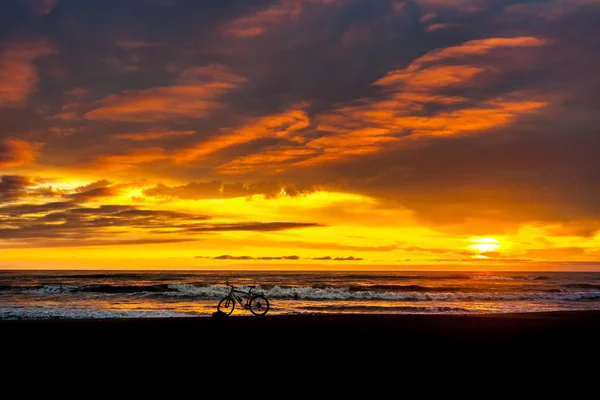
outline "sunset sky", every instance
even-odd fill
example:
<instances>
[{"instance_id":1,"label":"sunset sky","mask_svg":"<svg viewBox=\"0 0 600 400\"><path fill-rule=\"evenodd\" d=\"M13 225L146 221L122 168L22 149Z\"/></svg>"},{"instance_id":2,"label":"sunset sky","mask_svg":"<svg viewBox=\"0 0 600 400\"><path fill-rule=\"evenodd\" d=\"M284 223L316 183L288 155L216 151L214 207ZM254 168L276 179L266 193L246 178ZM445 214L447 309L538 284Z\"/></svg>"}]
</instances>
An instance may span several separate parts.
<instances>
[{"instance_id":1,"label":"sunset sky","mask_svg":"<svg viewBox=\"0 0 600 400\"><path fill-rule=\"evenodd\" d=\"M600 0L1 0L0 5L0 268L137 268L362 269L498 269L600 270Z\"/></svg>"}]
</instances>

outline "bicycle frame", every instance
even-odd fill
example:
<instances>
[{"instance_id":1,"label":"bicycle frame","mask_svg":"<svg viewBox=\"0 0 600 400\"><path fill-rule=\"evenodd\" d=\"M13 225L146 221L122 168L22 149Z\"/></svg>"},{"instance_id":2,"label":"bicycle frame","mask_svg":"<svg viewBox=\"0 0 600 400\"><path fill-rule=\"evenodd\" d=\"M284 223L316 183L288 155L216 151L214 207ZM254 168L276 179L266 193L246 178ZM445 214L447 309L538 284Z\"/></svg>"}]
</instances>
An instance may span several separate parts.
<instances>
[{"instance_id":1,"label":"bicycle frame","mask_svg":"<svg viewBox=\"0 0 600 400\"><path fill-rule=\"evenodd\" d=\"M246 308L249 306L250 300L252 296L251 289L247 292L237 289L235 289L232 287L229 294L234 299L243 307ZM244 302L245 299L245 304Z\"/></svg>"}]
</instances>

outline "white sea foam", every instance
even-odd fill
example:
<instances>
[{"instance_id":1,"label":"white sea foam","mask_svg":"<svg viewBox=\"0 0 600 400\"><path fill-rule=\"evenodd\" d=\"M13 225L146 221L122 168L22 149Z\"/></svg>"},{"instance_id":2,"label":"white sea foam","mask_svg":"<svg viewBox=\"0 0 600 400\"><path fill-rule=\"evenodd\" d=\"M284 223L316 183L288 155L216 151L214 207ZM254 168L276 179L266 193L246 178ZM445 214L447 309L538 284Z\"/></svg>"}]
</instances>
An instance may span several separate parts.
<instances>
[{"instance_id":1,"label":"white sea foam","mask_svg":"<svg viewBox=\"0 0 600 400\"><path fill-rule=\"evenodd\" d=\"M591 301L600 300L600 291L587 291L533 292L509 292L451 291L445 292L438 289L432 292L424 291L390 291L368 290L357 291L346 287L326 287L318 288L305 286L291 287L272 286L268 289L256 288L253 292L265 294L270 299L297 300L376 300L399 301L467 301L472 300L481 301L542 300L557 301ZM230 291L221 285L196 286L191 284L168 284L169 291L163 292L137 292L132 294L136 296L161 297L175 297L209 299L220 299ZM57 294L78 292L78 286L48 286L24 291L34 294ZM243 291L248 291L248 286L240 286L236 288ZM95 292L86 296L99 296Z\"/></svg>"},{"instance_id":2,"label":"white sea foam","mask_svg":"<svg viewBox=\"0 0 600 400\"><path fill-rule=\"evenodd\" d=\"M172 292L168 292L168 295L175 296L187 296L198 297L215 298L219 298L225 296L228 292L228 290L222 286L195 286L191 284L169 284L168 288L173 290Z\"/></svg>"},{"instance_id":3,"label":"white sea foam","mask_svg":"<svg viewBox=\"0 0 600 400\"><path fill-rule=\"evenodd\" d=\"M472 277L472 279L476 280L497 281L510 281L515 280L515 278L507 276L491 275L477 275Z\"/></svg>"},{"instance_id":4,"label":"white sea foam","mask_svg":"<svg viewBox=\"0 0 600 400\"><path fill-rule=\"evenodd\" d=\"M167 317L171 318L178 317L188 317L192 314L168 311L121 311L99 310L82 310L59 308L28 307L27 309L19 308L4 308L0 309L0 320L7 320L38 319L90 319L113 318L148 318Z\"/></svg>"},{"instance_id":5,"label":"white sea foam","mask_svg":"<svg viewBox=\"0 0 600 400\"><path fill-rule=\"evenodd\" d=\"M73 286L57 286L47 285L45 286L26 290L26 292L37 294L50 294L65 293L69 293L77 291L79 287Z\"/></svg>"},{"instance_id":6,"label":"white sea foam","mask_svg":"<svg viewBox=\"0 0 600 400\"><path fill-rule=\"evenodd\" d=\"M270 298L314 300L377 300L400 301L434 301L447 300L453 301L468 300L486 300L490 301L523 300L593 300L600 299L600 291L570 293L524 292L500 292L496 293L484 292L404 292L352 291L347 288L317 288L305 287L283 288L276 286L264 292Z\"/></svg>"},{"instance_id":7,"label":"white sea foam","mask_svg":"<svg viewBox=\"0 0 600 400\"><path fill-rule=\"evenodd\" d=\"M437 291L433 292L413 291L400 292L396 291L378 291L374 290L356 291L346 287L326 287L322 288L306 287L286 287L274 286L266 290L257 287L254 291L262 293L270 299L295 300L376 300L399 301L462 301L466 300L489 301L534 300L576 301L581 300L600 300L600 291L564 292L551 293L543 292L460 292L453 291L449 292ZM148 293L149 296L168 296L219 299L229 292L221 286L204 286L200 287L187 284L173 284L168 287L174 291L162 293ZM240 286L239 290L247 290L247 287Z\"/></svg>"}]
</instances>

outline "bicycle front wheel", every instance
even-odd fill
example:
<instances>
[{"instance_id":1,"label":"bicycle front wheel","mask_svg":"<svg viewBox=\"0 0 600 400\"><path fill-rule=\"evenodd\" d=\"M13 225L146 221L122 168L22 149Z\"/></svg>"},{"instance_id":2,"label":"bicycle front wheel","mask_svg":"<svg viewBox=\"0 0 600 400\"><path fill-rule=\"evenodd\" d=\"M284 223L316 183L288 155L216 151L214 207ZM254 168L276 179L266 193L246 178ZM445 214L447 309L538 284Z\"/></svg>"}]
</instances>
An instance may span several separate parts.
<instances>
[{"instance_id":1,"label":"bicycle front wheel","mask_svg":"<svg viewBox=\"0 0 600 400\"><path fill-rule=\"evenodd\" d=\"M233 311L235 307L235 302L234 298L228 296L224 298L219 301L218 305L217 310L222 312L226 314L226 315L230 315Z\"/></svg>"},{"instance_id":2,"label":"bicycle front wheel","mask_svg":"<svg viewBox=\"0 0 600 400\"><path fill-rule=\"evenodd\" d=\"M270 305L268 300L265 296L261 295L255 295L250 301L249 307L252 314L259 316L265 315L269 311Z\"/></svg>"}]
</instances>

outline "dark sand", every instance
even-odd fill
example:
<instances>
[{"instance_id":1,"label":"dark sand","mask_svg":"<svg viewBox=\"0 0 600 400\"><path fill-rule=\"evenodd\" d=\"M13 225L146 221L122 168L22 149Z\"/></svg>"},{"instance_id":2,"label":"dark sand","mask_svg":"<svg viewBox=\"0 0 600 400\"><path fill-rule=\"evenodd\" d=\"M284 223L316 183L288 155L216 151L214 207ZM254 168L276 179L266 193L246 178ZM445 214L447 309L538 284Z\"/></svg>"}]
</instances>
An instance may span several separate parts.
<instances>
[{"instance_id":1,"label":"dark sand","mask_svg":"<svg viewBox=\"0 0 600 400\"><path fill-rule=\"evenodd\" d=\"M476 315L356 315L232 316L223 318L203 317L157 319L136 319L0 321L0 330L5 357L9 355L15 361L47 360L51 365L84 366L92 360L95 367L109 363L109 370L128 368L175 369L190 365L188 372L198 375L227 371L233 382L244 376L246 362L268 371L269 380L296 377L310 386L311 378L320 379L330 376L330 383L343 378L342 387L373 385L372 391L392 384L421 385L424 378L429 383L417 388L424 394L443 388L446 393L463 393L490 384L495 391L530 390L538 394L567 392L571 398L600 398L600 311ZM440 384L447 379L455 384L449 388ZM297 381L297 391L304 388Z\"/></svg>"}]
</instances>

